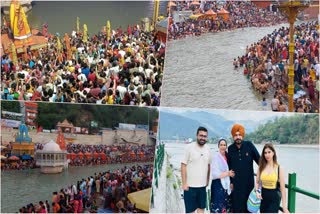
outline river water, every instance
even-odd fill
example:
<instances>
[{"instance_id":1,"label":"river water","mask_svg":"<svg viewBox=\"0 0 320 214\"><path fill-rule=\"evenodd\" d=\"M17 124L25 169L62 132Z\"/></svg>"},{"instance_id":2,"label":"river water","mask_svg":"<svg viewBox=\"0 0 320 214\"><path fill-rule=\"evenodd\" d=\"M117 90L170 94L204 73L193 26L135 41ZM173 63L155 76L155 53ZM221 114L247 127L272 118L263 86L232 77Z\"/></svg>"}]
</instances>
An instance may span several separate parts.
<instances>
[{"instance_id":1,"label":"river water","mask_svg":"<svg viewBox=\"0 0 320 214\"><path fill-rule=\"evenodd\" d=\"M58 174L44 174L40 172L40 169L27 170L15 171L17 170L7 171L1 171L1 213L11 213L18 212L20 208L30 203L36 204L41 200L48 200L51 204L52 193L68 186L72 184L76 184L78 180L92 176L96 173L119 169L125 166L129 167L135 164L114 164L112 165L104 165L81 167L71 167Z\"/></svg>"},{"instance_id":2,"label":"river water","mask_svg":"<svg viewBox=\"0 0 320 214\"><path fill-rule=\"evenodd\" d=\"M206 34L199 37L189 37L185 39L167 42L167 48L165 65L164 69L165 73L163 81L162 100L161 106L176 107L187 107L248 110L263 110L261 104L262 96L251 88L251 83L243 74L241 69L238 71L234 70L232 62L235 57L243 55L247 46L257 41L274 30L286 25L278 25L278 26L255 28L256 27L235 30L230 32L212 33ZM268 92L265 96L268 102L268 110L274 92Z\"/></svg>"},{"instance_id":3,"label":"river water","mask_svg":"<svg viewBox=\"0 0 320 214\"><path fill-rule=\"evenodd\" d=\"M32 10L27 14L29 22L32 27L40 29L43 24L47 23L49 27L48 29L50 33L54 34L59 31L60 35L66 33L70 33L71 31L76 29L76 17L80 17L80 29L83 29L83 24L87 24L89 36L90 35L94 34L101 30L102 27L106 25L107 20L110 20L112 29L117 29L120 25L125 32L128 25L133 25L137 24L141 25L141 18L148 17L152 18L154 2L152 1L35 1ZM159 15L166 13L166 1L160 1Z\"/></svg>"},{"instance_id":4,"label":"river water","mask_svg":"<svg viewBox=\"0 0 320 214\"><path fill-rule=\"evenodd\" d=\"M319 145L311 145L313 146L305 145L275 145L276 150L279 164L284 168L285 172L285 182L288 183L288 173L293 173L294 171L297 175L297 186L305 190L313 192L319 194L319 182L320 178L319 161ZM166 151L170 157L170 162L173 166L175 172L180 178L180 171L181 161L183 158L185 143L180 143L173 142L169 143L166 143L165 148ZM320 212L320 205L318 200L297 193L296 198L296 213L307 213L309 212L318 213ZM209 144L212 152L218 151L217 149L217 145ZM258 151L261 153L264 145L256 145ZM254 164L255 166L255 172L258 165Z\"/></svg>"}]
</instances>

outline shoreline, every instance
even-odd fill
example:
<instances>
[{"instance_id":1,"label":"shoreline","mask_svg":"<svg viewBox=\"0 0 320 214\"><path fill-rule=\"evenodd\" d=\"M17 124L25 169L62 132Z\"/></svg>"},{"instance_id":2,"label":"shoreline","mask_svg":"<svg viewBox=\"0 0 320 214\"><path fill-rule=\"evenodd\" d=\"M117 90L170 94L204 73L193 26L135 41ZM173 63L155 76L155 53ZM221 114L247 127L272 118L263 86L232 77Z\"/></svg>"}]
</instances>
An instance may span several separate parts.
<instances>
[{"instance_id":1,"label":"shoreline","mask_svg":"<svg viewBox=\"0 0 320 214\"><path fill-rule=\"evenodd\" d=\"M289 23L288 22L285 22L281 23L277 23L276 25L272 25L260 26L261 27L256 26L252 26L241 28L230 29L226 29L221 31L211 32L210 31L202 33L202 34L198 36L192 35L186 35L185 37L177 39L168 39L168 43L173 43L175 41L181 41L185 40L189 38L197 37L201 37L207 35L209 35L211 33L213 34L227 32L233 32L238 30L242 30L250 28L258 29L268 27L278 26L285 25L289 25ZM309 20L301 20L295 21L295 25L299 25L301 23L312 22L318 20L316 19L311 19Z\"/></svg>"},{"instance_id":2,"label":"shoreline","mask_svg":"<svg viewBox=\"0 0 320 214\"><path fill-rule=\"evenodd\" d=\"M260 26L261 27L255 26L251 26L242 28L226 29L221 31L211 32L210 31L202 33L198 36L192 35L186 35L185 37L177 39L168 39L167 43L173 43L175 41L182 41L190 38L197 37L195 38L200 37L212 34L214 34L226 32L235 32L235 31L247 29L252 28L258 29L263 28L277 26L285 25L289 25L289 23L285 22L283 23L277 23L276 25L272 25ZM311 19L310 21L312 21ZM303 20L302 22L304 22Z\"/></svg>"},{"instance_id":3,"label":"shoreline","mask_svg":"<svg viewBox=\"0 0 320 214\"><path fill-rule=\"evenodd\" d=\"M280 147L295 148L318 148L319 150L320 146L319 144L275 144L275 146ZM261 145L263 144L259 144L257 145Z\"/></svg>"}]
</instances>

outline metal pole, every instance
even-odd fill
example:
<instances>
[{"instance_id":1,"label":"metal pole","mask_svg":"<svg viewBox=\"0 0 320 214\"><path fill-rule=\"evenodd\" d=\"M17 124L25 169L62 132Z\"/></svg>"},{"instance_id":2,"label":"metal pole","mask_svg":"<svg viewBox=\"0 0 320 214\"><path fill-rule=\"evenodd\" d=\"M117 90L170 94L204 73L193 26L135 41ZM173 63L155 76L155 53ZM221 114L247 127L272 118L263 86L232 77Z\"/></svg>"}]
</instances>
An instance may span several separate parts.
<instances>
[{"instance_id":1,"label":"metal pole","mask_svg":"<svg viewBox=\"0 0 320 214\"><path fill-rule=\"evenodd\" d=\"M288 184L288 208L291 213L295 213L296 194L295 190L292 188L296 187L296 173L289 173Z\"/></svg>"},{"instance_id":2,"label":"metal pole","mask_svg":"<svg viewBox=\"0 0 320 214\"><path fill-rule=\"evenodd\" d=\"M294 38L294 23L296 18L299 11L300 10L308 7L308 5L306 4L302 5L301 2L297 1L291 1L284 3L278 7L288 16L288 20L290 25L290 33L289 54L289 71L288 75L289 79L288 92L288 111L293 113L294 109L293 103L294 87L294 50L295 46L293 36Z\"/></svg>"},{"instance_id":3,"label":"metal pole","mask_svg":"<svg viewBox=\"0 0 320 214\"><path fill-rule=\"evenodd\" d=\"M290 30L290 34L289 53L289 71L288 76L289 76L288 95L288 100L289 104L288 108L289 112L293 112L294 108L293 109L293 104L294 86L294 46L294 38L293 40L294 34L294 21L296 17L296 13L293 13L292 10L289 10L289 16Z\"/></svg>"}]
</instances>

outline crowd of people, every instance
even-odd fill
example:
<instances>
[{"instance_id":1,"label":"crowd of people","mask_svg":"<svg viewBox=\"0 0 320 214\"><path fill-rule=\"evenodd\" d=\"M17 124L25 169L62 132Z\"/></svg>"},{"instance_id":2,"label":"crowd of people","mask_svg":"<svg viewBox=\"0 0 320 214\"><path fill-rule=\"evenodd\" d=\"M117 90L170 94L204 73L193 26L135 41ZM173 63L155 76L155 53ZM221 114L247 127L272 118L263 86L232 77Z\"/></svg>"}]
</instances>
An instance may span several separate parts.
<instances>
[{"instance_id":1,"label":"crowd of people","mask_svg":"<svg viewBox=\"0 0 320 214\"><path fill-rule=\"evenodd\" d=\"M90 165L113 164L119 164L141 162L153 162L155 153L155 147L150 145L123 145L119 146L99 145L95 145L73 144L69 143L66 147L67 151L67 158L69 161L69 166L83 166ZM23 160L21 159L13 161L9 160L1 160L1 170L21 170L37 168L36 160L32 158L31 159ZM40 143L35 143L35 151L44 149L44 144ZM6 153L9 157L11 152L10 145L9 144L9 146Z\"/></svg>"},{"instance_id":2,"label":"crowd of people","mask_svg":"<svg viewBox=\"0 0 320 214\"><path fill-rule=\"evenodd\" d=\"M96 173L92 176L80 180L76 183L61 189L60 191L54 192L51 200L45 200L41 201L37 204L30 203L20 209L18 213L84 213L82 212L98 213L99 208L105 211L107 210L110 212L134 213L141 212L134 203L131 203L127 196L131 193L146 189L151 187L152 182L153 166L151 165L138 165L129 167L125 166L122 168L113 171L109 170L105 172Z\"/></svg>"},{"instance_id":3,"label":"crowd of people","mask_svg":"<svg viewBox=\"0 0 320 214\"><path fill-rule=\"evenodd\" d=\"M198 5L192 5L192 1L173 1L177 5L170 8L170 13L182 11L187 11L192 10L193 15L199 14L203 14L211 9L213 12L218 13L222 7L224 9L229 13L227 18L219 15L213 18L209 16L202 18L193 19L187 16L184 21L173 23L173 22L169 25L168 34L168 40L174 40L184 38L189 35L193 35L197 36L209 32L218 32L232 30L239 28L250 27L257 27L268 26L281 23L286 21L285 17L279 12L263 8L259 8L254 2L250 1L206 1Z\"/></svg>"},{"instance_id":4,"label":"crowd of people","mask_svg":"<svg viewBox=\"0 0 320 214\"><path fill-rule=\"evenodd\" d=\"M228 213L226 212L241 213L258 212L259 206L257 210L252 211L248 202L250 193L254 192L255 196L261 200L260 213L278 213L280 208L280 201L284 213L289 213L287 205L284 176L284 170L277 161L277 156L275 148L272 144L265 144L261 154L261 156L252 141L244 140L245 132L245 128L240 124L234 124L231 129L231 133L233 141L231 145L227 146L227 140L223 139L219 140L218 145L219 151L212 155L209 147L206 143L208 138L208 130L204 127L199 127L196 136L197 141L187 145L185 151L184 156L181 162L181 168L182 188L184 192L183 196L185 204L185 212L188 213L194 212L203 213L206 207L207 195L206 188L209 184L211 179L210 210L211 213ZM253 164L255 161L258 166L257 179L254 179L254 171Z\"/></svg>"},{"instance_id":5,"label":"crowd of people","mask_svg":"<svg viewBox=\"0 0 320 214\"><path fill-rule=\"evenodd\" d=\"M70 156L69 157L70 160L69 165L74 166L94 165L105 164L125 163L142 162L152 162L154 158L155 148L154 146L141 145L135 145L127 146L129 145L118 146L96 145L71 144L70 144L67 144L67 151ZM78 156L81 152L84 156ZM87 156L87 154L91 154Z\"/></svg>"},{"instance_id":6,"label":"crowd of people","mask_svg":"<svg viewBox=\"0 0 320 214\"><path fill-rule=\"evenodd\" d=\"M287 111L285 104L287 100L287 90L289 82L288 74L289 70L289 27L283 27L274 31L257 42L246 47L246 54L241 57L235 58L233 63L236 68L244 66L244 72L250 78L253 88L258 91L263 95L269 91L274 92L274 97L270 104L272 111ZM295 45L294 56L294 83L295 103L295 111L308 113L319 111L319 81L320 66L319 59L319 44L318 21L303 23L295 27L295 34L294 41Z\"/></svg>"},{"instance_id":7,"label":"crowd of people","mask_svg":"<svg viewBox=\"0 0 320 214\"><path fill-rule=\"evenodd\" d=\"M142 30L138 24L133 27L129 26L126 33L120 28L111 31L109 36L105 31L88 37L87 42L82 32L73 31L71 35L65 35L63 39L58 35L47 34L48 46L32 52L28 46L27 54L19 55L16 63L5 53L1 58L1 99L8 100L22 100L58 102L113 104L144 106L159 106L160 102L164 60L165 56L165 44L159 41L155 31L147 32ZM2 33L8 32L8 26L2 26Z\"/></svg>"}]
</instances>

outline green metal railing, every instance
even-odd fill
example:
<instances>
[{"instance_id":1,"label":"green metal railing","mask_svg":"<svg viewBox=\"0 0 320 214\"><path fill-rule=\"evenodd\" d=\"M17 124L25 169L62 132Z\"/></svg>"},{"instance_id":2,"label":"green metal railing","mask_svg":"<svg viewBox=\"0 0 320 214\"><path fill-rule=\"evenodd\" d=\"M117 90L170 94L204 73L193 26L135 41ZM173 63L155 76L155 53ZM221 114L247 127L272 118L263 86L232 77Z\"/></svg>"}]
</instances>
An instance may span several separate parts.
<instances>
[{"instance_id":1,"label":"green metal railing","mask_svg":"<svg viewBox=\"0 0 320 214\"><path fill-rule=\"evenodd\" d=\"M157 149L154 161L154 174L153 178L156 188L158 188L158 183L159 177L161 174L162 167L164 159L165 151L165 146L164 144L160 144ZM151 198L151 205L153 208L154 204L154 196L153 189L152 187Z\"/></svg>"},{"instance_id":2,"label":"green metal railing","mask_svg":"<svg viewBox=\"0 0 320 214\"><path fill-rule=\"evenodd\" d=\"M284 186L288 189L288 199L287 203L288 209L290 213L295 213L296 209L296 193L299 193L315 199L320 200L320 198L319 194L308 191L305 190L296 186L296 180L297 182L296 173L289 173L288 182L289 183ZM210 196L211 192L209 189L207 192L207 202L206 209L209 210L210 210ZM282 207L280 207L280 210L283 211Z\"/></svg>"},{"instance_id":3,"label":"green metal railing","mask_svg":"<svg viewBox=\"0 0 320 214\"><path fill-rule=\"evenodd\" d=\"M289 173L288 184L285 185L288 190L288 209L290 212L291 213L295 213L296 197L296 193L299 193L315 199L320 200L320 198L319 194L308 191L305 190L296 186L296 182L297 178L296 177L296 173Z\"/></svg>"}]
</instances>

